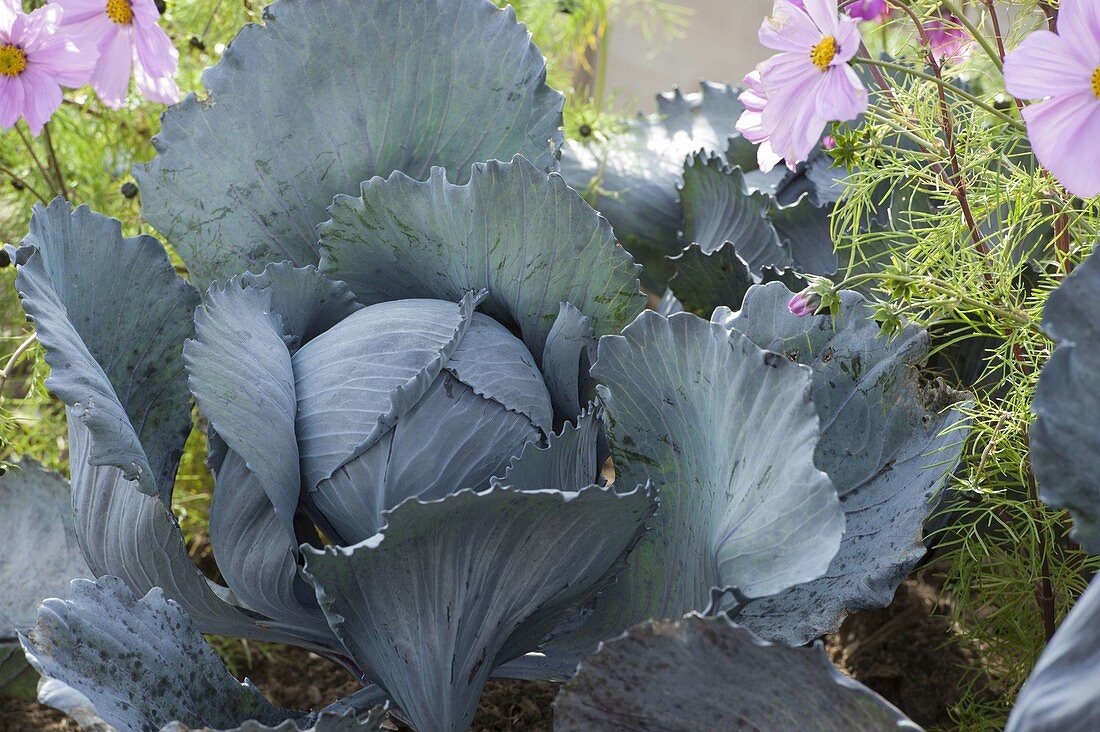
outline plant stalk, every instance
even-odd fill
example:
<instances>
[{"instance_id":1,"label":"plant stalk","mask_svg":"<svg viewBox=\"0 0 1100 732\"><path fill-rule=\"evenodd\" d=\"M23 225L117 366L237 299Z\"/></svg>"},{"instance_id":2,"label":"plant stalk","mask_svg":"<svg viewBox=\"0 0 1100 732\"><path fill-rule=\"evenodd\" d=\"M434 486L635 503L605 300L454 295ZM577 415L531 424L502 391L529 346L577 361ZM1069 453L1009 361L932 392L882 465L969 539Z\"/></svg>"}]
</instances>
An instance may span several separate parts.
<instances>
[{"instance_id":1,"label":"plant stalk","mask_svg":"<svg viewBox=\"0 0 1100 732\"><path fill-rule=\"evenodd\" d=\"M50 124L47 120L43 128L43 138L45 142L51 167L57 181L61 197L68 201L68 186L53 144L50 128Z\"/></svg>"},{"instance_id":2,"label":"plant stalk","mask_svg":"<svg viewBox=\"0 0 1100 732\"><path fill-rule=\"evenodd\" d=\"M1044 530L1038 530L1036 534L1040 556L1040 577L1035 584L1035 598L1040 614L1046 640L1049 644L1057 629L1055 597L1051 575L1047 544ZM1038 495L1037 485L1029 460L1026 467L1029 497L1038 511L1042 509Z\"/></svg>"},{"instance_id":3,"label":"plant stalk","mask_svg":"<svg viewBox=\"0 0 1100 732\"><path fill-rule=\"evenodd\" d=\"M10 376L12 370L19 359L37 340L37 334L33 333L20 344L9 358L3 369L0 372L0 393L6 381Z\"/></svg>"},{"instance_id":4,"label":"plant stalk","mask_svg":"<svg viewBox=\"0 0 1100 732\"><path fill-rule=\"evenodd\" d=\"M56 182L47 168L41 161L34 148L31 139L18 123L13 127L22 140L31 158L39 172L49 188L51 194L55 196L61 195L56 188Z\"/></svg>"}]
</instances>

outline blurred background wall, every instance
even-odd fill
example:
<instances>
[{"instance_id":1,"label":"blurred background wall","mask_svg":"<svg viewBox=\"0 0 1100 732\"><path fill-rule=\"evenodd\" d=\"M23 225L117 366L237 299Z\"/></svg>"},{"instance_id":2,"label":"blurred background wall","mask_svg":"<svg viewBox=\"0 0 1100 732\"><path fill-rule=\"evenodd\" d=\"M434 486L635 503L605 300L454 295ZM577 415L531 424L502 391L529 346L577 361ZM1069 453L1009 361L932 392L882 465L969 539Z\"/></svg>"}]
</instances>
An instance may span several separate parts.
<instances>
[{"instance_id":1,"label":"blurred background wall","mask_svg":"<svg viewBox=\"0 0 1100 732\"><path fill-rule=\"evenodd\" d=\"M607 88L624 98L633 98L642 111L654 111L654 94L678 86L686 92L697 90L700 79L739 85L743 76L770 53L758 43L757 34L760 23L773 6L773 0L672 0L677 4L692 10L682 37L663 40L655 51L639 26L619 20L611 26Z\"/></svg>"}]
</instances>

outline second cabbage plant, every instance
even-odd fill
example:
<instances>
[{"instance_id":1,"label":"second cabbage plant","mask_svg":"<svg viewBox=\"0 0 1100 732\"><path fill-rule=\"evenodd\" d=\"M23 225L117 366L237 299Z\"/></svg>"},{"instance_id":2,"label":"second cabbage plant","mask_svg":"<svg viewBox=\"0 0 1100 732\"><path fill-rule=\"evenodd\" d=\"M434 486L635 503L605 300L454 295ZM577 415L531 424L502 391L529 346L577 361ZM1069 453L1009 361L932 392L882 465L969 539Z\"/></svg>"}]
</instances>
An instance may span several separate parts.
<instances>
[{"instance_id":1,"label":"second cabbage plant","mask_svg":"<svg viewBox=\"0 0 1100 732\"><path fill-rule=\"evenodd\" d=\"M166 113L156 158L139 173L144 213L186 263L190 281L179 278L159 240L124 237L118 223L59 200L36 210L28 237L10 256L19 266L18 289L52 368L49 387L68 407L75 537L91 575L13 629L43 681L42 700L121 729L376 729L388 713L423 731L468 729L489 677L568 679L596 647L647 620L663 634L689 612L721 615L761 637L751 648L803 644L834 629L853 610L883 606L924 552L921 528L960 452L965 426L951 396L929 391L919 380L929 336L913 327L887 339L860 294L846 292L832 314L797 319L785 309L790 293L780 281L748 288L739 312L719 308L711 318L646 311L641 270L604 220L558 172L562 97L545 85L545 63L512 12L476 0L277 0L260 26L246 28L204 78L208 97L187 99ZM311 649L346 667L364 689L320 711L283 710L228 675L200 633L279 641ZM191 562L171 506L174 478L192 422L192 403L204 420L214 483L209 534L223 585L210 580ZM17 548L48 576L72 572L29 541ZM865 689L852 698L881 702ZM840 683L814 671L815 683Z\"/></svg>"}]
</instances>

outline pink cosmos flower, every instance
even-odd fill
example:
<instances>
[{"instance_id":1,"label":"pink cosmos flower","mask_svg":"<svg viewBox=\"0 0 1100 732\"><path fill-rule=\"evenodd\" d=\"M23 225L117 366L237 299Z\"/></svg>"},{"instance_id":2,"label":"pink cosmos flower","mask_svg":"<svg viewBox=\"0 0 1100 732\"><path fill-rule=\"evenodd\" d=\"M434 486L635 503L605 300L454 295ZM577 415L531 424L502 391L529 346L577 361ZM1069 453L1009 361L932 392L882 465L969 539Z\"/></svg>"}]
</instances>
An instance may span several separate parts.
<instances>
[{"instance_id":1,"label":"pink cosmos flower","mask_svg":"<svg viewBox=\"0 0 1100 732\"><path fill-rule=\"evenodd\" d=\"M153 0L52 0L64 9L63 27L78 38L85 38L100 54L90 82L105 105L116 109L122 106L128 93L131 69L140 93L152 100L172 105L179 100L179 89L174 79L178 63L178 52L165 32L158 24L159 14Z\"/></svg>"},{"instance_id":2,"label":"pink cosmos flower","mask_svg":"<svg viewBox=\"0 0 1100 732\"><path fill-rule=\"evenodd\" d=\"M1100 195L1100 4L1093 0L1062 0L1057 23L1057 34L1044 30L1033 32L1005 59L1004 73L1007 91L1019 99L1044 99L1026 107L1023 113L1032 147L1038 160L1073 194L1085 198Z\"/></svg>"},{"instance_id":3,"label":"pink cosmos flower","mask_svg":"<svg viewBox=\"0 0 1100 732\"><path fill-rule=\"evenodd\" d=\"M61 31L61 8L45 6L25 14L18 0L0 0L0 127L12 128L21 116L25 119L33 134L37 135L62 102L62 86L78 87L87 82L96 56L94 50L82 50L69 35Z\"/></svg>"},{"instance_id":4,"label":"pink cosmos flower","mask_svg":"<svg viewBox=\"0 0 1100 732\"><path fill-rule=\"evenodd\" d=\"M931 46L930 50L938 63L949 61L962 60L969 56L973 43L973 39L961 25L961 21L955 16L942 9L937 12L937 17L924 24L924 30Z\"/></svg>"},{"instance_id":5,"label":"pink cosmos flower","mask_svg":"<svg viewBox=\"0 0 1100 732\"><path fill-rule=\"evenodd\" d=\"M759 84L746 80L750 87L741 97L746 109L737 126L748 138L770 143L771 152L766 155L759 154L761 170L771 170L766 162L782 157L791 169L806 159L819 140L828 121L851 121L868 108L867 92L849 63L861 45L857 20L839 14L837 0L804 0L804 10L787 0L776 0L772 13L761 26L758 36L762 44L781 52L757 66Z\"/></svg>"},{"instance_id":6,"label":"pink cosmos flower","mask_svg":"<svg viewBox=\"0 0 1100 732\"><path fill-rule=\"evenodd\" d=\"M887 3L887 0L856 0L846 8L850 17L857 18L867 21L876 21L888 15L891 10ZM805 9L804 0L790 0L791 3L800 9Z\"/></svg>"},{"instance_id":7,"label":"pink cosmos flower","mask_svg":"<svg viewBox=\"0 0 1100 732\"><path fill-rule=\"evenodd\" d=\"M762 114L767 104L767 98L761 86L759 72L755 70L743 78L746 88L739 98L745 109L737 123L737 128L747 140L757 145L758 166L761 170L770 171L780 162L781 157L775 154L768 137L762 126Z\"/></svg>"}]
</instances>

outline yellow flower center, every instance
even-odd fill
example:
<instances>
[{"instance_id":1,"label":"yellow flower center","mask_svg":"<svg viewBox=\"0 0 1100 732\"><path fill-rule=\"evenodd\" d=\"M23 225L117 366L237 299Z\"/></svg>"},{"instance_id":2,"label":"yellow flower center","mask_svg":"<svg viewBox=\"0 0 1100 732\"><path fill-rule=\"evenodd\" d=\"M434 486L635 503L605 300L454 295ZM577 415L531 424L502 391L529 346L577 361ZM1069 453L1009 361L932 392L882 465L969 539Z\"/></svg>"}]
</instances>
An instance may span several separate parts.
<instances>
[{"instance_id":1,"label":"yellow flower center","mask_svg":"<svg viewBox=\"0 0 1100 732\"><path fill-rule=\"evenodd\" d=\"M0 45L0 74L11 77L17 76L25 70L27 65L26 55L22 49L14 45Z\"/></svg>"},{"instance_id":2,"label":"yellow flower center","mask_svg":"<svg viewBox=\"0 0 1100 732\"><path fill-rule=\"evenodd\" d=\"M835 57L838 49L836 39L832 36L827 36L811 50L811 59L814 65L822 71L827 71Z\"/></svg>"},{"instance_id":3,"label":"yellow flower center","mask_svg":"<svg viewBox=\"0 0 1100 732\"><path fill-rule=\"evenodd\" d=\"M126 25L131 24L133 17L133 11L129 0L107 0L106 11L108 18L117 24L122 25Z\"/></svg>"},{"instance_id":4,"label":"yellow flower center","mask_svg":"<svg viewBox=\"0 0 1100 732\"><path fill-rule=\"evenodd\" d=\"M1091 79L1091 87L1094 94L1097 98L1100 98L1100 66L1094 72Z\"/></svg>"}]
</instances>

